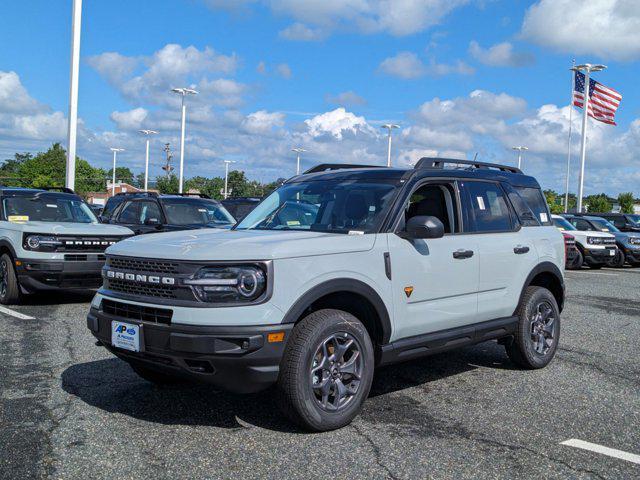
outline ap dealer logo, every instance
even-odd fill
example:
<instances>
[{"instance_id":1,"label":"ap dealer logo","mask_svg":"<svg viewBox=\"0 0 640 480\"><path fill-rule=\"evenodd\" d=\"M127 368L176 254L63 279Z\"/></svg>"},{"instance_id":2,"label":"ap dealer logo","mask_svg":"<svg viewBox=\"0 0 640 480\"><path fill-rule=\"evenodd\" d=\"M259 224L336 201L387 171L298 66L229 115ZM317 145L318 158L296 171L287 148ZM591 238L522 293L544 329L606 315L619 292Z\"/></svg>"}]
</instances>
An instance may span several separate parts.
<instances>
[{"instance_id":1,"label":"ap dealer logo","mask_svg":"<svg viewBox=\"0 0 640 480\"><path fill-rule=\"evenodd\" d=\"M135 335L135 329L129 327L128 329L127 325L121 324L115 328L115 332L119 334L122 334Z\"/></svg>"}]
</instances>

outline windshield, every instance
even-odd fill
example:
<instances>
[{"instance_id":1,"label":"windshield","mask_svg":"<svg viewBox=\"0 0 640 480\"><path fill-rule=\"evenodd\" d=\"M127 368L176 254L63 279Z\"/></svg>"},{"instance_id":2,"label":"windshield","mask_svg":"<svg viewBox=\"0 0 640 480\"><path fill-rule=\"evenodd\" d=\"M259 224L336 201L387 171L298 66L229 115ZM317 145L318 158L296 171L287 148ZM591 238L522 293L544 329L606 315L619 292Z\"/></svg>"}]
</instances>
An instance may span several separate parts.
<instances>
[{"instance_id":1,"label":"windshield","mask_svg":"<svg viewBox=\"0 0 640 480\"><path fill-rule=\"evenodd\" d=\"M639 227L640 227L640 215L634 214L628 214L630 215L626 215L627 219L628 219L634 224Z\"/></svg>"},{"instance_id":2,"label":"windshield","mask_svg":"<svg viewBox=\"0 0 640 480\"><path fill-rule=\"evenodd\" d=\"M383 219L383 213L390 202L396 190L395 183L379 180L369 182L339 179L335 180L314 181L286 184L281 187L270 195L237 225L236 229L287 230L308 230L349 234L371 233L376 231Z\"/></svg>"},{"instance_id":3,"label":"windshield","mask_svg":"<svg viewBox=\"0 0 640 480\"><path fill-rule=\"evenodd\" d=\"M3 199L3 208L4 220L13 221L36 221L62 223L98 223L97 218L86 203L76 197L71 195L59 194L37 193L32 196L25 196L21 195L17 196L7 197Z\"/></svg>"},{"instance_id":4,"label":"windshield","mask_svg":"<svg viewBox=\"0 0 640 480\"><path fill-rule=\"evenodd\" d=\"M574 226L565 219L563 218L559 218L555 217L553 218L552 219L553 223L556 227L562 231L566 230L570 231L574 231L577 230Z\"/></svg>"},{"instance_id":5,"label":"windshield","mask_svg":"<svg viewBox=\"0 0 640 480\"><path fill-rule=\"evenodd\" d=\"M236 221L223 206L217 202L205 199L189 198L182 198L170 199L163 199L163 204L167 218L167 223L175 225L210 225L214 226L233 225Z\"/></svg>"},{"instance_id":6,"label":"windshield","mask_svg":"<svg viewBox=\"0 0 640 480\"><path fill-rule=\"evenodd\" d=\"M590 219L590 222L598 229L604 232L620 232L620 230L611 223L608 221L604 219Z\"/></svg>"}]
</instances>

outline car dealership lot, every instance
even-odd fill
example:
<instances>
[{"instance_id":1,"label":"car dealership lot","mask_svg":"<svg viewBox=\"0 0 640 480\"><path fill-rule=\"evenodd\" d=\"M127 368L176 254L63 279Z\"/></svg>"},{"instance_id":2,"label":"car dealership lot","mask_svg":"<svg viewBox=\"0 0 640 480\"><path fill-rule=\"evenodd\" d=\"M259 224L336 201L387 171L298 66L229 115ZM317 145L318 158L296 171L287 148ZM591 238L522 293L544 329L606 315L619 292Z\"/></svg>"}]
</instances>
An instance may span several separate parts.
<instances>
[{"instance_id":1,"label":"car dealership lot","mask_svg":"<svg viewBox=\"0 0 640 480\"><path fill-rule=\"evenodd\" d=\"M247 478L348 476L355 478L497 478L639 478L640 412L640 269L567 271L568 302L564 313L560 349L552 365L540 371L519 371L509 362L503 348L492 342L379 370L364 411L350 426L334 432L310 434L295 429L282 418L269 392L248 396L231 395L207 386L157 387L138 378L127 365L95 345L84 322L91 293L41 295L0 315L0 478L142 478ZM560 444L571 439L597 444L589 450ZM593 452L603 446L616 451Z\"/></svg>"}]
</instances>

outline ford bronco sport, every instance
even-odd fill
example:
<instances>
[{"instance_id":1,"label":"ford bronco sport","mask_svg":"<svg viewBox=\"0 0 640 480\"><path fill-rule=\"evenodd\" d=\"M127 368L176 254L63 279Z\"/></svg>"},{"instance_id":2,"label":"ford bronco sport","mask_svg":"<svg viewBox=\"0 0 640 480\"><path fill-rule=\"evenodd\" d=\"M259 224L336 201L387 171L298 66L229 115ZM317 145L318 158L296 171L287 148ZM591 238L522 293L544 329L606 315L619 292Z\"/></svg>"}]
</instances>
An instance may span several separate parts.
<instances>
[{"instance_id":1,"label":"ford bronco sport","mask_svg":"<svg viewBox=\"0 0 640 480\"><path fill-rule=\"evenodd\" d=\"M101 225L87 204L70 189L30 189L1 187L0 195L0 304L18 304L23 293L32 293L36 291L60 288L96 288L102 284L102 269L105 261L104 252L107 247L133 234L129 229L117 226Z\"/></svg>"},{"instance_id":2,"label":"ford bronco sport","mask_svg":"<svg viewBox=\"0 0 640 480\"><path fill-rule=\"evenodd\" d=\"M422 158L413 169L323 164L287 181L231 230L202 230L133 237L108 248L103 286L92 301L86 324L100 344L125 361L143 378L153 382L169 382L186 377L211 383L234 392L254 392L274 385L285 414L307 429L319 431L343 427L357 415L369 393L375 367L490 340L499 340L514 363L531 370L546 366L555 355L560 335L560 317L565 295L563 274L565 255L563 236L553 225L537 180L512 167L468 161Z\"/></svg>"}]
</instances>

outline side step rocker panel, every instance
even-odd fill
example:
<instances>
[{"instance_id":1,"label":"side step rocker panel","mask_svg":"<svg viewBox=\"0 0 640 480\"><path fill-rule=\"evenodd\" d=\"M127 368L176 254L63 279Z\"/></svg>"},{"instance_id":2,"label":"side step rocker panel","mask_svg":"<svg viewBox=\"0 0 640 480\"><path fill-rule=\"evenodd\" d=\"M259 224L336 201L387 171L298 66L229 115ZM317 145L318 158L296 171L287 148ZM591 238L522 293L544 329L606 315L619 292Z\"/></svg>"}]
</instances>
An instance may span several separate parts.
<instances>
[{"instance_id":1,"label":"side step rocker panel","mask_svg":"<svg viewBox=\"0 0 640 480\"><path fill-rule=\"evenodd\" d=\"M438 353L468 345L479 343L512 335L516 330L519 319L518 315L488 321L472 325L468 325L398 340L380 347L380 357L379 365L391 364Z\"/></svg>"}]
</instances>

